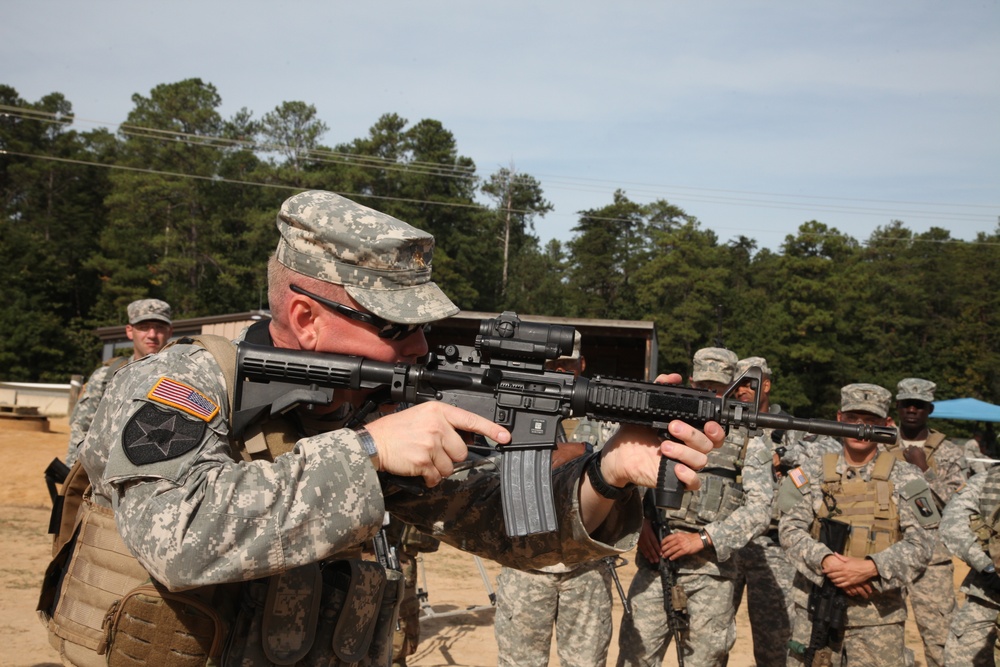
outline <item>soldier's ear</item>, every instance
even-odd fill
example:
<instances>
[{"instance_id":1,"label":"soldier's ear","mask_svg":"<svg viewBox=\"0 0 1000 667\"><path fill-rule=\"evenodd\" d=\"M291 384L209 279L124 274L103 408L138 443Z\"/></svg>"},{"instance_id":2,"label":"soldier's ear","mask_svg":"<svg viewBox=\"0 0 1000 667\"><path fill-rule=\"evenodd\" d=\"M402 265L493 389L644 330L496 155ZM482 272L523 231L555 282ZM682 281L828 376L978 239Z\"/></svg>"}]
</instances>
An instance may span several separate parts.
<instances>
[{"instance_id":1,"label":"soldier's ear","mask_svg":"<svg viewBox=\"0 0 1000 667\"><path fill-rule=\"evenodd\" d=\"M312 300L304 296L296 294L287 301L287 320L289 330L298 343L299 349L308 350L314 350L318 340L318 331L317 320L323 315L323 309Z\"/></svg>"}]
</instances>

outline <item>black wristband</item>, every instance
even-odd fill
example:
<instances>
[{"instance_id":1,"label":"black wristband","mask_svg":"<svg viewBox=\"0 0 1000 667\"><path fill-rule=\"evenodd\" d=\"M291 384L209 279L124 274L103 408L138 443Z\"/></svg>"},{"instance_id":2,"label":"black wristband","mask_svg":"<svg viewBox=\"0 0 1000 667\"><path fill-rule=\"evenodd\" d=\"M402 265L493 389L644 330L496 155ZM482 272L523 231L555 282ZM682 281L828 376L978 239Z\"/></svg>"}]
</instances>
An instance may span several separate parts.
<instances>
[{"instance_id":1,"label":"black wristband","mask_svg":"<svg viewBox=\"0 0 1000 667\"><path fill-rule=\"evenodd\" d=\"M624 487L618 487L610 485L604 478L601 472L600 463L601 458L600 453L595 453L591 457L586 467L587 474L592 486L597 493L607 499L616 501L626 497L630 494L635 485L631 483L627 483Z\"/></svg>"}]
</instances>

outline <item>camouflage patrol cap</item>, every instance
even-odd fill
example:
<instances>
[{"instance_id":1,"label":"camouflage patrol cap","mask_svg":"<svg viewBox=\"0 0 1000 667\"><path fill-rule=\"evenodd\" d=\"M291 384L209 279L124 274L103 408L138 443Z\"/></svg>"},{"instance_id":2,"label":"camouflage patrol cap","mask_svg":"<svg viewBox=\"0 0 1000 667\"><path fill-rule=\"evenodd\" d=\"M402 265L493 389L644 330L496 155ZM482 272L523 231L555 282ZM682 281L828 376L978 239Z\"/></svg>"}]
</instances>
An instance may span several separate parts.
<instances>
[{"instance_id":1,"label":"camouflage patrol cap","mask_svg":"<svg viewBox=\"0 0 1000 667\"><path fill-rule=\"evenodd\" d=\"M898 383L897 388L896 401L908 400L916 400L933 403L936 384L928 380L917 378L905 378Z\"/></svg>"},{"instance_id":2,"label":"camouflage patrol cap","mask_svg":"<svg viewBox=\"0 0 1000 667\"><path fill-rule=\"evenodd\" d=\"M756 366L760 367L764 376L770 377L771 373L765 358L757 356L753 356L739 360L736 365L735 370L735 376L739 376L747 371L751 367Z\"/></svg>"},{"instance_id":3,"label":"camouflage patrol cap","mask_svg":"<svg viewBox=\"0 0 1000 667\"><path fill-rule=\"evenodd\" d=\"M127 309L129 324L134 325L140 322L153 320L161 321L171 326L171 309L169 304L164 301L157 299L143 299L134 301L128 305Z\"/></svg>"},{"instance_id":4,"label":"camouflage patrol cap","mask_svg":"<svg viewBox=\"0 0 1000 667\"><path fill-rule=\"evenodd\" d=\"M738 358L736 354L728 349L716 347L701 348L695 353L693 361L692 382L703 382L708 381L729 384L733 379L733 374Z\"/></svg>"},{"instance_id":5,"label":"camouflage patrol cap","mask_svg":"<svg viewBox=\"0 0 1000 667\"><path fill-rule=\"evenodd\" d=\"M293 271L344 287L350 296L371 312L389 321L408 324L425 323L453 315L460 311L430 278L434 237L393 217L364 206L331 192L309 191L290 197L282 204L276 224L281 235L276 252L276 260Z\"/></svg>"},{"instance_id":6,"label":"camouflage patrol cap","mask_svg":"<svg viewBox=\"0 0 1000 667\"><path fill-rule=\"evenodd\" d=\"M842 397L841 412L861 411L871 413L883 418L887 417L889 405L892 396L890 391L878 385L863 383L857 383L844 386L841 391Z\"/></svg>"}]
</instances>

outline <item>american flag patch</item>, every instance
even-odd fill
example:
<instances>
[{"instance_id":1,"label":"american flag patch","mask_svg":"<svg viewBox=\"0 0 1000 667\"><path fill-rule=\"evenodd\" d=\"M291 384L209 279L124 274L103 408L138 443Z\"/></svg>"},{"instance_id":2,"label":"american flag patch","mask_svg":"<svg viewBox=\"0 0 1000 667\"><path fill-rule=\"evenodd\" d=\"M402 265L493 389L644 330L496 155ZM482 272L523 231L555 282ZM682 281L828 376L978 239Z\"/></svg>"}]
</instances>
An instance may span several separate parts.
<instances>
[{"instance_id":1,"label":"american flag patch","mask_svg":"<svg viewBox=\"0 0 1000 667\"><path fill-rule=\"evenodd\" d=\"M801 467L796 467L788 472L789 477L797 488L799 488L808 483L808 479L804 474Z\"/></svg>"},{"instance_id":2,"label":"american flag patch","mask_svg":"<svg viewBox=\"0 0 1000 667\"><path fill-rule=\"evenodd\" d=\"M150 400L176 408L208 422L218 413L220 407L194 388L170 378L161 377L147 395Z\"/></svg>"}]
</instances>

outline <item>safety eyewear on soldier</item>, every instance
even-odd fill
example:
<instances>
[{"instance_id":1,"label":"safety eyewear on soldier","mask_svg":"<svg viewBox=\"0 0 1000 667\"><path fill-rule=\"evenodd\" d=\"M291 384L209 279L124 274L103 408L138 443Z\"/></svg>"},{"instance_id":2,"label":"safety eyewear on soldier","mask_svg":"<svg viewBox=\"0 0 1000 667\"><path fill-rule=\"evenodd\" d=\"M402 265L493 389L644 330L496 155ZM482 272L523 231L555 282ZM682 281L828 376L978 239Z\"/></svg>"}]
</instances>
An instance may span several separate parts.
<instances>
[{"instance_id":1,"label":"safety eyewear on soldier","mask_svg":"<svg viewBox=\"0 0 1000 667\"><path fill-rule=\"evenodd\" d=\"M391 322L373 314L360 311L346 305L323 297L310 292L294 284L288 285L292 291L310 298L340 314L378 329L378 334L380 338L397 341L405 339L420 330L429 331L430 324L408 324Z\"/></svg>"}]
</instances>

